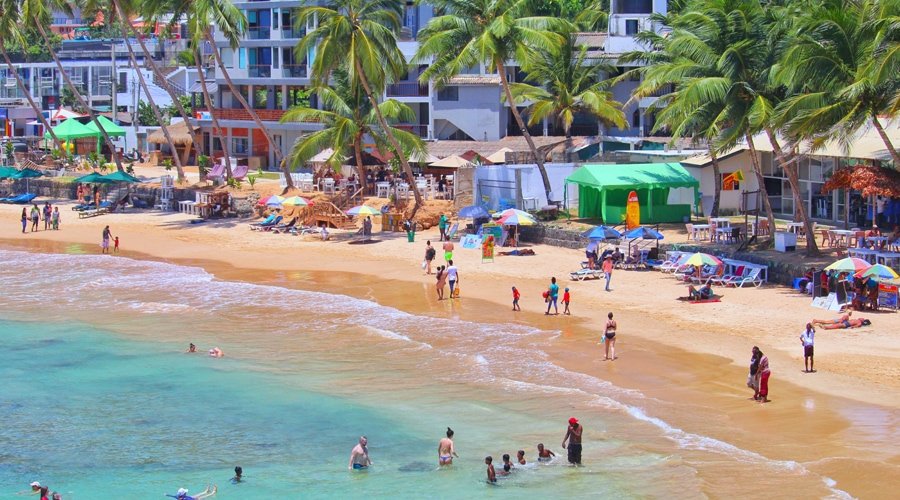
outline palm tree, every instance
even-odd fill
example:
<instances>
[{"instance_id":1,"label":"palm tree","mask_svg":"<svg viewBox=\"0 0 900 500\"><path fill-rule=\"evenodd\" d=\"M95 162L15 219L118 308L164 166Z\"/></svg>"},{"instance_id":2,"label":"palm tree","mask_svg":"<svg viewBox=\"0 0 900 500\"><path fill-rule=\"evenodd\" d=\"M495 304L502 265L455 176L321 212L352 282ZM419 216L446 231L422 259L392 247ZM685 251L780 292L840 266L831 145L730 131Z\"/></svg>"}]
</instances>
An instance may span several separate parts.
<instances>
[{"instance_id":1,"label":"palm tree","mask_svg":"<svg viewBox=\"0 0 900 500\"><path fill-rule=\"evenodd\" d=\"M887 112L887 116L894 117L900 113L900 72L900 0L882 0L878 17L872 21L877 26L876 43L876 49L870 66L863 70L867 73L873 75L876 85L890 85L894 90L890 106ZM900 169L900 164L894 166Z\"/></svg>"},{"instance_id":2,"label":"palm tree","mask_svg":"<svg viewBox=\"0 0 900 500\"><path fill-rule=\"evenodd\" d=\"M515 60L522 64L534 56L534 50L550 51L562 44L562 37L550 30L562 31L569 27L569 23L558 18L527 15L528 2L524 0L431 0L435 10L444 14L432 18L419 33L420 46L413 62L432 63L419 77L422 82L434 81L436 86L442 86L465 68L485 63L499 73L500 83L514 119L526 140L541 174L548 202L552 201L551 184L544 165L544 159L539 153L519 111L515 105L505 64Z\"/></svg>"},{"instance_id":3,"label":"palm tree","mask_svg":"<svg viewBox=\"0 0 900 500\"><path fill-rule=\"evenodd\" d=\"M561 125L566 137L566 146L567 154L572 145L571 127L577 114L587 114L598 118L603 124L624 127L626 122L621 103L614 101L610 92L604 90L606 84L597 81L599 73L603 67L587 59L587 47L579 47L575 33L564 33L565 41L557 50L539 50L534 57L523 62L523 69L532 81L539 82L540 86L523 83L511 83L510 89L516 103L532 102L528 109L529 125L534 125L547 118L554 119Z\"/></svg>"},{"instance_id":4,"label":"palm tree","mask_svg":"<svg viewBox=\"0 0 900 500\"><path fill-rule=\"evenodd\" d=\"M313 77L318 84L325 84L336 69L345 65L350 81L361 86L393 151L399 160L403 171L411 182L414 178L411 168L400 144L376 100L376 92L381 96L386 85L406 71L406 61L397 44L396 34L400 27L402 3L391 0L328 0L324 6L310 6L300 10L298 22L302 26L317 19L318 26L307 34L297 45L296 52L303 57L314 47L317 53L312 66ZM414 189L415 204L410 217L413 218L423 203L421 193Z\"/></svg>"},{"instance_id":5,"label":"palm tree","mask_svg":"<svg viewBox=\"0 0 900 500\"><path fill-rule=\"evenodd\" d=\"M14 76L18 87L27 100L43 127L50 135L57 149L61 151L63 147L43 113L41 108L35 103L30 90L24 83L19 74L17 67L13 65L8 55L5 43L6 40L18 40L21 47L25 45L19 24L20 18L20 0L0 0L0 52L8 68L8 72Z\"/></svg>"},{"instance_id":6,"label":"palm tree","mask_svg":"<svg viewBox=\"0 0 900 500\"><path fill-rule=\"evenodd\" d=\"M371 137L380 151L390 150L377 116L360 86L351 84L345 69L335 70L331 86L319 85L315 91L324 109L307 106L296 106L283 116L281 122L314 122L324 124L324 129L305 135L297 140L288 159L292 167L299 167L321 151L330 148L334 152L326 163L334 167L340 165L343 160L351 155L355 156L357 171L363 191L367 190L366 170L362 159L362 146L365 135ZM415 114L409 106L389 98L378 105L382 115L393 123L415 121ZM427 149L423 141L417 135L391 126L391 131L400 143L402 150L425 154Z\"/></svg>"},{"instance_id":7,"label":"palm tree","mask_svg":"<svg viewBox=\"0 0 900 500\"><path fill-rule=\"evenodd\" d=\"M860 128L871 122L889 151L895 165L900 165L900 154L885 132L878 115L892 113L892 102L900 86L895 70L892 74L886 69L897 68L897 62L878 67L872 63L885 55L879 49L879 33L890 29L890 23L877 22L891 17L885 15L879 0L862 0L855 2L824 0L804 10L789 48L785 51L777 78L795 93L779 108L788 135L796 137L811 137L818 142L832 138L848 142ZM886 2L897 8L897 2Z\"/></svg>"},{"instance_id":8,"label":"palm tree","mask_svg":"<svg viewBox=\"0 0 900 500\"><path fill-rule=\"evenodd\" d=\"M49 53L68 88L71 90L78 103L89 115L101 134L110 150L118 171L124 171L119 157L116 153L116 149L114 144L107 133L98 120L96 115L87 103L64 69L62 64L52 46L45 28L45 24L49 24L49 15L53 9L59 10L68 13L72 12L70 4L64 0L22 0L22 21L27 26L37 29Z\"/></svg>"}]
</instances>

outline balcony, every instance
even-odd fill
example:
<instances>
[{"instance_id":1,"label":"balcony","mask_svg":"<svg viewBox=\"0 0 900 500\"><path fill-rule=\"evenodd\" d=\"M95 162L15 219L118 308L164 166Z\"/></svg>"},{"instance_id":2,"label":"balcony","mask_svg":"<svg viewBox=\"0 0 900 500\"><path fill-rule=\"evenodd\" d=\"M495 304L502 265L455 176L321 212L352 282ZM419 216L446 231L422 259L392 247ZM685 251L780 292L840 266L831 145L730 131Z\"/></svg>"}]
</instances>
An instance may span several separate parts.
<instances>
[{"instance_id":1,"label":"balcony","mask_svg":"<svg viewBox=\"0 0 900 500\"><path fill-rule=\"evenodd\" d=\"M214 112L218 120L235 120L252 121L250 114L242 108L235 109L227 108L215 108ZM287 111L281 110L256 109L254 110L262 121L278 122ZM202 112L206 109L199 109L198 112Z\"/></svg>"},{"instance_id":2,"label":"balcony","mask_svg":"<svg viewBox=\"0 0 900 500\"><path fill-rule=\"evenodd\" d=\"M423 84L416 82L399 82L388 86L386 90L386 95L389 97L428 97L429 93L429 88L427 84Z\"/></svg>"},{"instance_id":3,"label":"balcony","mask_svg":"<svg viewBox=\"0 0 900 500\"><path fill-rule=\"evenodd\" d=\"M394 124L393 127L408 132L415 134L421 138L425 139L428 138L428 124Z\"/></svg>"},{"instance_id":4,"label":"balcony","mask_svg":"<svg viewBox=\"0 0 900 500\"><path fill-rule=\"evenodd\" d=\"M272 72L271 65L266 64L264 65L248 65L248 76L252 78L270 78Z\"/></svg>"},{"instance_id":5,"label":"balcony","mask_svg":"<svg viewBox=\"0 0 900 500\"><path fill-rule=\"evenodd\" d=\"M271 37L271 28L268 26L250 26L247 31L247 38L251 40L269 40Z\"/></svg>"},{"instance_id":6,"label":"balcony","mask_svg":"<svg viewBox=\"0 0 900 500\"><path fill-rule=\"evenodd\" d=\"M282 39L299 39L303 38L306 34L306 28L290 27L284 27L281 31L281 35Z\"/></svg>"},{"instance_id":7,"label":"balcony","mask_svg":"<svg viewBox=\"0 0 900 500\"><path fill-rule=\"evenodd\" d=\"M282 75L285 78L307 78L307 65L303 64L283 64Z\"/></svg>"}]
</instances>

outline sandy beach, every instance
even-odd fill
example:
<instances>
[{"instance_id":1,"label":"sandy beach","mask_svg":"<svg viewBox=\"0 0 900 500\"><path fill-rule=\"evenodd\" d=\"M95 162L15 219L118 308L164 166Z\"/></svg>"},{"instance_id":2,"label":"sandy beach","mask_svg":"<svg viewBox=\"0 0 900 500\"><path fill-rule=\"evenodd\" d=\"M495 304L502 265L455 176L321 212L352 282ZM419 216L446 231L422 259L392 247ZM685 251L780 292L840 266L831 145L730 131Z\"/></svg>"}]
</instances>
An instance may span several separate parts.
<instances>
[{"instance_id":1,"label":"sandy beach","mask_svg":"<svg viewBox=\"0 0 900 500\"><path fill-rule=\"evenodd\" d=\"M426 239L438 240L436 228L419 234L411 245L401 233L380 233L376 223L376 243L349 245L347 236L332 230L332 240L249 231L245 219L226 219L191 225L190 216L168 212L125 212L80 221L67 202L60 204L61 230L21 234L19 222L20 206L0 205L0 238L6 247L48 252L99 252L100 233L107 223L121 242L121 256L201 265L218 278L345 294L418 314L496 324L498 330L513 322L561 332L551 348L555 361L570 370L605 379L622 388L640 390L675 425L687 432L699 432L772 459L801 462L810 470L837 480L837 487L857 497L876 498L900 485L900 341L900 315L890 312L859 315L872 319L871 327L855 330L817 331L815 374L804 374L799 335L808 319L833 317L830 313L810 307L809 299L783 286L722 290L723 302L694 305L675 300L685 294L685 286L658 272L615 271L610 292L604 292L602 281L571 282L568 277L584 256L580 251L534 245L535 257L498 257L491 263L482 263L480 251L457 248L453 256L460 271L461 300L437 301L433 279L420 269ZM769 405L756 404L744 384L752 345L758 345L769 357L773 371ZM572 293L572 316L544 316L541 294L553 275ZM609 310L615 313L619 326L616 362L604 362L598 333ZM514 285L522 292L522 313L512 313L510 287Z\"/></svg>"}]
</instances>

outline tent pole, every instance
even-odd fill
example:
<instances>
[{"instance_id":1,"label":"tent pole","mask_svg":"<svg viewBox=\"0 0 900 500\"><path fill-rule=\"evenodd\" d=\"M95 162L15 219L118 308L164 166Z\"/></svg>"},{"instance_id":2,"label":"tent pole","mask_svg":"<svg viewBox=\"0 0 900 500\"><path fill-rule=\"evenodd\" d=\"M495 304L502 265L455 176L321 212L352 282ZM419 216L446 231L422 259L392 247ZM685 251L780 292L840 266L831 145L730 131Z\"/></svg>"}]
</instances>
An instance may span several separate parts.
<instances>
[{"instance_id":1,"label":"tent pole","mask_svg":"<svg viewBox=\"0 0 900 500\"><path fill-rule=\"evenodd\" d=\"M602 188L601 193L601 215L602 221L605 225L606 223L606 208L607 190Z\"/></svg>"}]
</instances>

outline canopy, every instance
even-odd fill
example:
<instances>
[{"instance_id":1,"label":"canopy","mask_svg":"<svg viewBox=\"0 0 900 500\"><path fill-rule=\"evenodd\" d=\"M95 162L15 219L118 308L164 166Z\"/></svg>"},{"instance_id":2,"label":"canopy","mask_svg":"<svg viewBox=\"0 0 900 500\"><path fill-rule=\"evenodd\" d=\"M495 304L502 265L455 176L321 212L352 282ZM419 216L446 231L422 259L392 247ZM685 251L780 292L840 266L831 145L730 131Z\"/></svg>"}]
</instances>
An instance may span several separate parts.
<instances>
[{"instance_id":1,"label":"canopy","mask_svg":"<svg viewBox=\"0 0 900 500\"><path fill-rule=\"evenodd\" d=\"M40 177L45 175L41 172L30 168L26 168L16 172L9 176L9 178L14 179L20 179L33 178Z\"/></svg>"},{"instance_id":2,"label":"canopy","mask_svg":"<svg viewBox=\"0 0 900 500\"><path fill-rule=\"evenodd\" d=\"M616 224L624 220L628 196L631 191L636 191L639 201L642 222L681 222L690 216L692 204L669 203L670 190L676 188L693 188L695 197L699 182L678 163L650 163L644 164L586 165L574 172L566 178L566 183L573 183L579 185L579 218L601 218L606 224Z\"/></svg>"},{"instance_id":3,"label":"canopy","mask_svg":"<svg viewBox=\"0 0 900 500\"><path fill-rule=\"evenodd\" d=\"M654 239L658 240L665 239L663 235L657 231L651 228L640 226L630 231L625 234L625 238L630 239Z\"/></svg>"},{"instance_id":4,"label":"canopy","mask_svg":"<svg viewBox=\"0 0 900 500\"><path fill-rule=\"evenodd\" d=\"M600 225L581 233L581 236L586 237L592 240L618 239L622 239L622 234L615 229L604 225Z\"/></svg>"},{"instance_id":5,"label":"canopy","mask_svg":"<svg viewBox=\"0 0 900 500\"><path fill-rule=\"evenodd\" d=\"M537 224L537 220L530 214L521 210L509 209L504 211L502 216L498 222L504 225L528 226Z\"/></svg>"},{"instance_id":6,"label":"canopy","mask_svg":"<svg viewBox=\"0 0 900 500\"><path fill-rule=\"evenodd\" d=\"M684 265L699 266L707 265L720 266L723 264L721 260L714 256L704 253L699 253L699 252L691 255L687 260L683 262Z\"/></svg>"},{"instance_id":7,"label":"canopy","mask_svg":"<svg viewBox=\"0 0 900 500\"><path fill-rule=\"evenodd\" d=\"M512 148L504 147L492 154L486 157L489 161L495 164L500 163L506 163L506 152L513 152Z\"/></svg>"},{"instance_id":8,"label":"canopy","mask_svg":"<svg viewBox=\"0 0 900 500\"><path fill-rule=\"evenodd\" d=\"M94 184L111 184L117 181L115 181L108 179L101 174L97 172L92 172L92 173L85 175L74 180L75 183Z\"/></svg>"},{"instance_id":9,"label":"canopy","mask_svg":"<svg viewBox=\"0 0 900 500\"><path fill-rule=\"evenodd\" d=\"M132 183L140 183L141 181L136 177L126 172L117 170L117 171L107 175L102 178L111 183L117 182Z\"/></svg>"},{"instance_id":10,"label":"canopy","mask_svg":"<svg viewBox=\"0 0 900 500\"><path fill-rule=\"evenodd\" d=\"M173 142L177 146L191 145L193 141L188 125L183 121L167 125L167 130ZM168 144L165 135L161 128L148 135L147 142L154 144ZM199 127L191 127L196 131Z\"/></svg>"},{"instance_id":11,"label":"canopy","mask_svg":"<svg viewBox=\"0 0 900 500\"><path fill-rule=\"evenodd\" d=\"M282 197L278 195L272 195L265 200L265 205L271 207L281 207L282 203L286 198Z\"/></svg>"},{"instance_id":12,"label":"canopy","mask_svg":"<svg viewBox=\"0 0 900 500\"><path fill-rule=\"evenodd\" d=\"M121 137L126 135L126 131L104 116L97 116L97 120L106 132L109 137ZM86 128L96 134L101 133L95 122L92 119L86 126Z\"/></svg>"},{"instance_id":13,"label":"canopy","mask_svg":"<svg viewBox=\"0 0 900 500\"><path fill-rule=\"evenodd\" d=\"M11 178L16 172L17 174L17 169L10 167L4 166L0 166L0 179Z\"/></svg>"},{"instance_id":14,"label":"canopy","mask_svg":"<svg viewBox=\"0 0 900 500\"><path fill-rule=\"evenodd\" d=\"M309 201L302 197L298 196L294 196L286 198L282 202L282 206L308 206L312 204Z\"/></svg>"},{"instance_id":15,"label":"canopy","mask_svg":"<svg viewBox=\"0 0 900 500\"><path fill-rule=\"evenodd\" d=\"M824 268L827 271L836 271L841 272L854 273L868 269L871 265L871 264L862 259L851 257L849 257L839 260Z\"/></svg>"},{"instance_id":16,"label":"canopy","mask_svg":"<svg viewBox=\"0 0 900 500\"><path fill-rule=\"evenodd\" d=\"M94 138L98 137L98 131L90 129L76 120L72 119L67 119L57 126L52 128L53 132L59 139L67 141L82 138ZM45 132L44 136L48 139L51 137L49 132Z\"/></svg>"},{"instance_id":17,"label":"canopy","mask_svg":"<svg viewBox=\"0 0 900 500\"><path fill-rule=\"evenodd\" d=\"M374 216L381 215L380 211L372 207L361 205L362 206L357 206L350 209L345 212L349 215L356 216Z\"/></svg>"},{"instance_id":18,"label":"canopy","mask_svg":"<svg viewBox=\"0 0 900 500\"><path fill-rule=\"evenodd\" d=\"M457 155L451 155L449 156L434 162L430 163L430 167L456 168L465 167L472 167L473 163Z\"/></svg>"},{"instance_id":19,"label":"canopy","mask_svg":"<svg viewBox=\"0 0 900 500\"><path fill-rule=\"evenodd\" d=\"M54 121L66 120L70 118L79 117L84 116L75 112L62 108L61 109L55 110L46 111L49 120Z\"/></svg>"},{"instance_id":20,"label":"canopy","mask_svg":"<svg viewBox=\"0 0 900 500\"><path fill-rule=\"evenodd\" d=\"M882 264L876 264L864 270L858 272L854 275L859 278L867 277L871 276L877 278L891 280L900 278L900 276L893 269Z\"/></svg>"}]
</instances>

